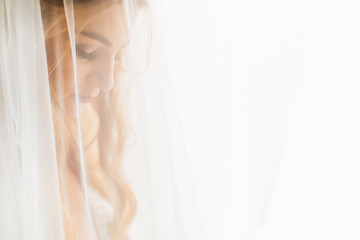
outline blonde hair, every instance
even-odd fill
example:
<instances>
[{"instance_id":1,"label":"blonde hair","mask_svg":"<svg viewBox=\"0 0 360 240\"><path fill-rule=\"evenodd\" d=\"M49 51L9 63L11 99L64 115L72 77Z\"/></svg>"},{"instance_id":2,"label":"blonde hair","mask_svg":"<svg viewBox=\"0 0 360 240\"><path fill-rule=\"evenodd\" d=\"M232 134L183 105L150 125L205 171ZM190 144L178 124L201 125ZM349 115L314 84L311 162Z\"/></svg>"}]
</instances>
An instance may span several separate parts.
<instances>
[{"instance_id":1,"label":"blonde hair","mask_svg":"<svg viewBox=\"0 0 360 240\"><path fill-rule=\"evenodd\" d=\"M88 177L93 187L115 207L115 216L113 221L109 225L108 230L112 239L127 240L128 238L127 230L135 215L136 209L136 200L131 190L124 177L122 162L122 156L126 146L127 138L130 132L130 127L127 120L126 99L126 91L122 81L118 81L109 92L100 94L93 105L99 121L99 129L95 138L92 142L97 144L99 151L99 166L89 166ZM59 72L59 64L63 58L71 52L65 12L62 5L52 3L42 0L41 5L43 20L43 24L46 43L51 96L52 100L55 137L58 163L59 167L68 166L73 170L78 168L76 161L73 161L71 155L71 146L77 145L77 141L70 124L71 120L61 100L62 83L57 81ZM72 218L63 203L63 219L66 236L66 239L75 239L76 231ZM100 1L104 11L91 12L94 1L88 1L88 3L84 3L73 6L79 10L83 9L87 11L87 16L92 16L101 14L105 14L105 9L111 5L106 5L106 1ZM77 19L76 26L80 29L84 27L87 23L91 21L91 17L86 19ZM95 178L95 173L100 171L105 174L101 180ZM120 78L122 72L117 72L115 77Z\"/></svg>"}]
</instances>

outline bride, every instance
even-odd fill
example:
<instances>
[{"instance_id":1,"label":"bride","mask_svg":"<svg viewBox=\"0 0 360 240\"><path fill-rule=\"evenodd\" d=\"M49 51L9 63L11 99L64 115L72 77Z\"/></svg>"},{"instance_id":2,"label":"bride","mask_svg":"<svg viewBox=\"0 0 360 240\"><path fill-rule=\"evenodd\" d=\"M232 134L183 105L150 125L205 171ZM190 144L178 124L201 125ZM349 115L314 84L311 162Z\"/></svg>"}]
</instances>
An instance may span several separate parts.
<instances>
[{"instance_id":1,"label":"bride","mask_svg":"<svg viewBox=\"0 0 360 240\"><path fill-rule=\"evenodd\" d=\"M168 114L173 105L168 100L171 93L165 84L167 76L163 72L165 64L161 59L153 58L146 76L139 75L147 65L151 39L149 9L146 0L0 0L0 240L25 240L105 240L150 239L158 240L179 239L201 239L196 232L198 228L191 191L181 146L177 145L178 129Z\"/></svg>"},{"instance_id":2,"label":"bride","mask_svg":"<svg viewBox=\"0 0 360 240\"><path fill-rule=\"evenodd\" d=\"M127 71L124 66L126 49L129 43L130 20L128 7L119 0L74 0L72 5L67 6L66 1L58 0L41 0L41 9L46 47L47 60L55 136L57 162L59 174L63 222L67 239L128 239L127 231L136 211L136 202L133 194L124 177L122 170L122 154L128 143L128 137L131 133L127 118L126 107L127 101L126 97L127 89L123 72ZM68 15L73 7L73 19ZM144 2L137 2L137 7L141 7Z\"/></svg>"}]
</instances>

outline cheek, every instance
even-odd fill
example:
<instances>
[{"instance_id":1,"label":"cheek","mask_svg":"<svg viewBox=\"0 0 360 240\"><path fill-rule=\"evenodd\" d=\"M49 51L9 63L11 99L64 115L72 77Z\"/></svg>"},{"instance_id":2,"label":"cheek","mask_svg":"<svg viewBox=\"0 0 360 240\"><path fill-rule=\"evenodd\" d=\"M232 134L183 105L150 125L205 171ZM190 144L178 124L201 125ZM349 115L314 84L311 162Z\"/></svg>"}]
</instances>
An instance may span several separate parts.
<instances>
[{"instance_id":1,"label":"cheek","mask_svg":"<svg viewBox=\"0 0 360 240\"><path fill-rule=\"evenodd\" d=\"M91 69L95 67L91 64L83 61L84 60L79 60L78 59L76 68L77 70L77 78L78 86L84 85L82 84L87 81L84 80L90 75Z\"/></svg>"},{"instance_id":2,"label":"cheek","mask_svg":"<svg viewBox=\"0 0 360 240\"><path fill-rule=\"evenodd\" d=\"M56 97L61 98L58 100L62 101L62 98L66 98L66 96L74 87L74 73L72 63L73 63L70 50L64 55L68 48L66 38L63 39L61 35L46 40L46 46L47 60L49 68L49 78L52 91L56 93Z\"/></svg>"},{"instance_id":3,"label":"cheek","mask_svg":"<svg viewBox=\"0 0 360 240\"><path fill-rule=\"evenodd\" d=\"M74 95L75 93L75 86L74 71L72 63L71 57L67 58L65 58L60 69L61 72L62 70L62 78L59 83L63 85L62 87L63 89L63 103L66 110L70 117L73 118L76 116L76 112L75 103L76 100Z\"/></svg>"},{"instance_id":4,"label":"cheek","mask_svg":"<svg viewBox=\"0 0 360 240\"><path fill-rule=\"evenodd\" d=\"M75 75L72 63L72 58L70 57L66 59L64 59L62 67L63 78L64 90L65 95L69 96L75 94ZM77 80L76 78L78 89L78 91L81 91L81 86L83 86L86 81L84 80L87 78L91 71L91 69L95 68L95 66L91 64L85 62L81 60L77 60L77 64L76 68Z\"/></svg>"}]
</instances>

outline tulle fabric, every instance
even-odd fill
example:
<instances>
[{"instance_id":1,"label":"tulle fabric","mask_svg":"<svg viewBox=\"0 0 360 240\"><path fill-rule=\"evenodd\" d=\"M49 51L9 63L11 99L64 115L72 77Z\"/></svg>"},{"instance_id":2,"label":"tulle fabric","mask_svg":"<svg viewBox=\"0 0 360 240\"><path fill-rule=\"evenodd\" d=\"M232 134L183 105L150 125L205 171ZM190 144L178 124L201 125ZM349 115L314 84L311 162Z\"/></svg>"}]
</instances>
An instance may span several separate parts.
<instances>
[{"instance_id":1,"label":"tulle fabric","mask_svg":"<svg viewBox=\"0 0 360 240\"><path fill-rule=\"evenodd\" d=\"M46 68L45 45L41 19L40 6L37 1L29 1L27 5L20 1L1 1L0 36L1 57L0 105L1 117L0 132L0 188L1 194L0 239L46 239L46 235L56 239L64 239L61 217L61 208L59 186L59 180L57 176L57 171L53 124L51 118L51 110L48 75Z\"/></svg>"},{"instance_id":2,"label":"tulle fabric","mask_svg":"<svg viewBox=\"0 0 360 240\"><path fill-rule=\"evenodd\" d=\"M196 208L191 189L190 177L187 169L173 108L170 89L166 82L166 75L162 70L162 63L154 50L152 27L149 4L144 0L101 0L96 1L64 0L0 0L0 224L0 239L121 239L157 239L201 239L201 234L197 227Z\"/></svg>"}]
</instances>

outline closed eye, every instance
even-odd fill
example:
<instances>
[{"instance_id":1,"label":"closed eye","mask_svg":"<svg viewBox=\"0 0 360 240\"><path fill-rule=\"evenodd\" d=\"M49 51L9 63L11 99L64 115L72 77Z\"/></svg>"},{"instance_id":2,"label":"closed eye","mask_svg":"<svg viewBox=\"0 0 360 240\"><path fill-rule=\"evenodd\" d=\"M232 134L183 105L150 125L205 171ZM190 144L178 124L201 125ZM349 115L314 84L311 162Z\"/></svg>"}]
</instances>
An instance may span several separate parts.
<instances>
[{"instance_id":1,"label":"closed eye","mask_svg":"<svg viewBox=\"0 0 360 240\"><path fill-rule=\"evenodd\" d=\"M76 45L76 52L77 56L90 60L94 60L96 56L96 50L90 51L92 52L87 52L78 45Z\"/></svg>"}]
</instances>

